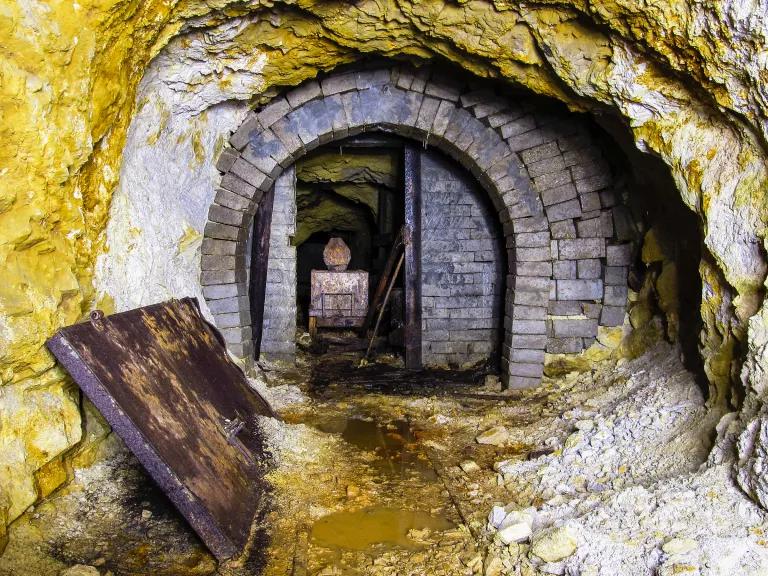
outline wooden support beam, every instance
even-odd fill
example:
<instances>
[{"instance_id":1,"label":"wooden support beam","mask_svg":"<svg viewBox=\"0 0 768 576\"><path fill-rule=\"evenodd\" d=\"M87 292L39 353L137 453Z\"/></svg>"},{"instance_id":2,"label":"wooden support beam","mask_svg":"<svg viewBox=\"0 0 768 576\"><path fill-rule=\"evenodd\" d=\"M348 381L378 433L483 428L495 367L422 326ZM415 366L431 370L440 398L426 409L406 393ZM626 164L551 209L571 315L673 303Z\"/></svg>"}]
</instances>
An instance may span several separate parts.
<instances>
[{"instance_id":1,"label":"wooden support beam","mask_svg":"<svg viewBox=\"0 0 768 576\"><path fill-rule=\"evenodd\" d=\"M249 299L252 322L252 329L254 348L254 359L258 361L260 354L260 349L263 332L263 321L269 254L270 234L275 190L273 185L263 198L258 207L254 218L250 265Z\"/></svg>"},{"instance_id":2,"label":"wooden support beam","mask_svg":"<svg viewBox=\"0 0 768 576\"><path fill-rule=\"evenodd\" d=\"M404 332L406 369L420 369L422 365L422 325L421 302L421 152L417 146L409 143L404 146L404 180L405 214L405 320Z\"/></svg>"}]
</instances>

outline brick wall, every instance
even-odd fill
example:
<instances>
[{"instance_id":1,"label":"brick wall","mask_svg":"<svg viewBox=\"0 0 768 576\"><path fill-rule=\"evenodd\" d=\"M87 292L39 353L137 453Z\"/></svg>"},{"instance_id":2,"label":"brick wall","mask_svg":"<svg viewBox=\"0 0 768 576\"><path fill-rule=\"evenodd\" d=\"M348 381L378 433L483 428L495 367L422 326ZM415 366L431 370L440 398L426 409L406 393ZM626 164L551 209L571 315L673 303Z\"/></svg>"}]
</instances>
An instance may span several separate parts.
<instances>
[{"instance_id":1,"label":"brick wall","mask_svg":"<svg viewBox=\"0 0 768 576\"><path fill-rule=\"evenodd\" d=\"M487 360L500 350L504 254L498 226L494 221L496 214L486 206L484 194L469 173L437 152L427 151L422 154L422 360L427 366L472 364Z\"/></svg>"},{"instance_id":2,"label":"brick wall","mask_svg":"<svg viewBox=\"0 0 768 576\"><path fill-rule=\"evenodd\" d=\"M296 326L296 248L290 244L296 228L295 169L291 166L275 181L275 193L270 234L270 247L266 286L261 349L261 358L272 360L294 361L296 350L295 338Z\"/></svg>"}]
</instances>

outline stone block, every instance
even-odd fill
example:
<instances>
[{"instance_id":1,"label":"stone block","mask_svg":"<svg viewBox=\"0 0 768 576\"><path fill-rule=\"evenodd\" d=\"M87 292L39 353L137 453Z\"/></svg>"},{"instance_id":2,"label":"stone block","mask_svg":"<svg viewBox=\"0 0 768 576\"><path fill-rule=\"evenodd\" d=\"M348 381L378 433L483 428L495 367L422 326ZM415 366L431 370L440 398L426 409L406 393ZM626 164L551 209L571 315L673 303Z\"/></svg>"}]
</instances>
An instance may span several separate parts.
<instances>
[{"instance_id":1,"label":"stone block","mask_svg":"<svg viewBox=\"0 0 768 576\"><path fill-rule=\"evenodd\" d=\"M583 260L578 260L577 264L578 272L578 278L583 279L594 279L602 277L602 262L598 259L587 259Z\"/></svg>"},{"instance_id":2,"label":"stone block","mask_svg":"<svg viewBox=\"0 0 768 576\"><path fill-rule=\"evenodd\" d=\"M581 280L556 280L557 290L557 300L600 300L603 296L603 284L602 280L596 279L585 279Z\"/></svg>"},{"instance_id":3,"label":"stone block","mask_svg":"<svg viewBox=\"0 0 768 576\"><path fill-rule=\"evenodd\" d=\"M537 190L541 192L554 188L563 186L571 182L571 177L568 170L561 170L559 171L542 175L533 179L534 185Z\"/></svg>"},{"instance_id":4,"label":"stone block","mask_svg":"<svg viewBox=\"0 0 768 576\"><path fill-rule=\"evenodd\" d=\"M603 306L600 318L600 325L610 327L621 326L624 324L625 312L625 308L622 306Z\"/></svg>"},{"instance_id":5,"label":"stone block","mask_svg":"<svg viewBox=\"0 0 768 576\"><path fill-rule=\"evenodd\" d=\"M511 121L501 126L500 132L504 139L512 138L522 134L528 134L535 132L536 126L535 119L532 115L520 116L519 115Z\"/></svg>"},{"instance_id":6,"label":"stone block","mask_svg":"<svg viewBox=\"0 0 768 576\"><path fill-rule=\"evenodd\" d=\"M512 334L509 339L510 345L513 349L517 348L534 349L538 349L543 350L546 346L547 340L547 336L542 334L537 335L523 334Z\"/></svg>"},{"instance_id":7,"label":"stone block","mask_svg":"<svg viewBox=\"0 0 768 576\"><path fill-rule=\"evenodd\" d=\"M455 105L448 101L442 99L436 113L430 133L437 137L442 137L448 128L453 115L458 109Z\"/></svg>"},{"instance_id":8,"label":"stone block","mask_svg":"<svg viewBox=\"0 0 768 576\"><path fill-rule=\"evenodd\" d=\"M594 302L581 302L581 306L582 310L584 316L591 319L595 319L599 318L602 308L602 304Z\"/></svg>"},{"instance_id":9,"label":"stone block","mask_svg":"<svg viewBox=\"0 0 768 576\"><path fill-rule=\"evenodd\" d=\"M626 242L632 240L638 236L637 228L630 212L625 206L615 206L612 211L616 237L620 241Z\"/></svg>"},{"instance_id":10,"label":"stone block","mask_svg":"<svg viewBox=\"0 0 768 576\"><path fill-rule=\"evenodd\" d=\"M548 277L552 275L552 264L549 262L519 262L514 265L514 270L518 276L533 276Z\"/></svg>"},{"instance_id":11,"label":"stone block","mask_svg":"<svg viewBox=\"0 0 768 576\"><path fill-rule=\"evenodd\" d=\"M229 142L236 150L241 150L248 143L252 132L261 131L263 128L258 119L258 115L254 112L249 112L244 121L230 137Z\"/></svg>"},{"instance_id":12,"label":"stone block","mask_svg":"<svg viewBox=\"0 0 768 576\"><path fill-rule=\"evenodd\" d=\"M541 307L520 305L513 307L513 320L546 320L547 308Z\"/></svg>"},{"instance_id":13,"label":"stone block","mask_svg":"<svg viewBox=\"0 0 768 576\"><path fill-rule=\"evenodd\" d=\"M237 176L231 172L230 172L223 175L219 186L243 197L248 199L255 198L257 188Z\"/></svg>"},{"instance_id":14,"label":"stone block","mask_svg":"<svg viewBox=\"0 0 768 576\"><path fill-rule=\"evenodd\" d=\"M606 208L615 206L617 202L616 195L613 190L609 189L601 190L598 192L600 196L601 205Z\"/></svg>"},{"instance_id":15,"label":"stone block","mask_svg":"<svg viewBox=\"0 0 768 576\"><path fill-rule=\"evenodd\" d=\"M629 266L632 262L632 244L622 244L620 245L610 245L606 247L606 260L608 266Z\"/></svg>"},{"instance_id":16,"label":"stone block","mask_svg":"<svg viewBox=\"0 0 768 576\"><path fill-rule=\"evenodd\" d=\"M309 80L298 87L290 91L286 94L286 98L291 107L295 108L313 99L318 98L322 95L320 84L315 80Z\"/></svg>"},{"instance_id":17,"label":"stone block","mask_svg":"<svg viewBox=\"0 0 768 576\"><path fill-rule=\"evenodd\" d=\"M244 265L244 260L234 255L230 255L226 256L209 254L201 254L201 270L231 270Z\"/></svg>"},{"instance_id":18,"label":"stone block","mask_svg":"<svg viewBox=\"0 0 768 576\"><path fill-rule=\"evenodd\" d=\"M553 262L553 277L556 279L577 279L577 268L576 261L572 260L561 260Z\"/></svg>"},{"instance_id":19,"label":"stone block","mask_svg":"<svg viewBox=\"0 0 768 576\"><path fill-rule=\"evenodd\" d=\"M576 239L568 239L558 240L558 247L560 258L572 260L600 258L606 255L605 241L601 238L580 238Z\"/></svg>"},{"instance_id":20,"label":"stone block","mask_svg":"<svg viewBox=\"0 0 768 576\"><path fill-rule=\"evenodd\" d=\"M235 149L226 147L221 152L219 156L216 161L216 166L217 170L223 173L228 171L232 166L239 156L239 152Z\"/></svg>"},{"instance_id":21,"label":"stone block","mask_svg":"<svg viewBox=\"0 0 768 576\"><path fill-rule=\"evenodd\" d=\"M518 291L516 290L512 291L514 304L517 305L544 306L549 301L550 293L550 289L535 291Z\"/></svg>"},{"instance_id":22,"label":"stone block","mask_svg":"<svg viewBox=\"0 0 768 576\"><path fill-rule=\"evenodd\" d=\"M516 248L516 259L521 262L544 261L550 260L550 249L548 245L544 247L528 248Z\"/></svg>"},{"instance_id":23,"label":"stone block","mask_svg":"<svg viewBox=\"0 0 768 576\"><path fill-rule=\"evenodd\" d=\"M475 117L481 120L493 114L501 111L507 109L507 101L500 99L490 100L476 105L472 107L472 112Z\"/></svg>"},{"instance_id":24,"label":"stone block","mask_svg":"<svg viewBox=\"0 0 768 576\"><path fill-rule=\"evenodd\" d=\"M268 128L291 111L291 107L287 100L283 97L279 97L274 99L258 113L258 118L260 125L264 128Z\"/></svg>"},{"instance_id":25,"label":"stone block","mask_svg":"<svg viewBox=\"0 0 768 576\"><path fill-rule=\"evenodd\" d=\"M356 89L356 76L354 72L339 74L335 74L321 80L320 82L323 95L330 96L338 93L351 91Z\"/></svg>"},{"instance_id":26,"label":"stone block","mask_svg":"<svg viewBox=\"0 0 768 576\"><path fill-rule=\"evenodd\" d=\"M485 122L492 128L499 128L521 117L525 114L521 108L506 101L507 107L503 110L486 117ZM524 131L531 129L531 127L527 127Z\"/></svg>"},{"instance_id":27,"label":"stone block","mask_svg":"<svg viewBox=\"0 0 768 576\"><path fill-rule=\"evenodd\" d=\"M545 208L548 220L551 222L555 222L568 219L577 218L582 215L581 207L579 201L575 199L548 206Z\"/></svg>"},{"instance_id":28,"label":"stone block","mask_svg":"<svg viewBox=\"0 0 768 576\"><path fill-rule=\"evenodd\" d=\"M518 390L534 388L540 385L541 381L540 377L536 378L531 378L514 375L505 375L501 378L504 380L505 386L509 389Z\"/></svg>"},{"instance_id":29,"label":"stone block","mask_svg":"<svg viewBox=\"0 0 768 576\"><path fill-rule=\"evenodd\" d=\"M243 180L255 187L267 191L273 182L273 179L269 177L260 170L245 160L241 157L236 160L232 167L231 172ZM224 185L222 179L222 187Z\"/></svg>"},{"instance_id":30,"label":"stone block","mask_svg":"<svg viewBox=\"0 0 768 576\"><path fill-rule=\"evenodd\" d=\"M553 316L580 316L582 313L582 307L580 301L568 301L550 300L548 307L548 313Z\"/></svg>"},{"instance_id":31,"label":"stone block","mask_svg":"<svg viewBox=\"0 0 768 576\"><path fill-rule=\"evenodd\" d=\"M217 188L214 200L215 204L243 212L246 212L253 208L252 201L246 198L223 188Z\"/></svg>"},{"instance_id":32,"label":"stone block","mask_svg":"<svg viewBox=\"0 0 768 576\"><path fill-rule=\"evenodd\" d=\"M583 238L603 238L604 236L602 228L602 222L601 218L592 218L588 220L580 220L576 222L576 226L578 233L578 237Z\"/></svg>"},{"instance_id":33,"label":"stone block","mask_svg":"<svg viewBox=\"0 0 768 576\"><path fill-rule=\"evenodd\" d=\"M424 92L426 95L453 102L459 102L460 91L458 87L454 84L431 79L427 83L425 87Z\"/></svg>"},{"instance_id":34,"label":"stone block","mask_svg":"<svg viewBox=\"0 0 768 576\"><path fill-rule=\"evenodd\" d=\"M579 180L575 182L577 190L580 194L585 194L589 192L594 192L612 185L612 179L610 174L600 173L600 174L584 179Z\"/></svg>"},{"instance_id":35,"label":"stone block","mask_svg":"<svg viewBox=\"0 0 768 576\"><path fill-rule=\"evenodd\" d=\"M537 247L550 245L550 237L549 232L545 231L540 232L526 233L517 234L516 239L517 246L522 247Z\"/></svg>"},{"instance_id":36,"label":"stone block","mask_svg":"<svg viewBox=\"0 0 768 576\"><path fill-rule=\"evenodd\" d=\"M521 153L521 158L526 165L527 165L555 157L561 158L560 151L557 142L553 141L545 144L528 149Z\"/></svg>"},{"instance_id":37,"label":"stone block","mask_svg":"<svg viewBox=\"0 0 768 576\"><path fill-rule=\"evenodd\" d=\"M577 193L573 184L569 182L549 189L541 191L540 195L543 206L549 206L577 198Z\"/></svg>"},{"instance_id":38,"label":"stone block","mask_svg":"<svg viewBox=\"0 0 768 576\"><path fill-rule=\"evenodd\" d=\"M599 196L596 192L589 192L591 193L580 194L580 199L582 207L582 211L585 213L601 210L601 206Z\"/></svg>"},{"instance_id":39,"label":"stone block","mask_svg":"<svg viewBox=\"0 0 768 576\"><path fill-rule=\"evenodd\" d=\"M574 180L584 180L591 177L603 174L607 174L610 175L610 169L604 161L600 160L594 160L590 161L583 157L582 161L571 168Z\"/></svg>"},{"instance_id":40,"label":"stone block","mask_svg":"<svg viewBox=\"0 0 768 576\"><path fill-rule=\"evenodd\" d=\"M214 238L224 240L230 240L235 241L243 239L244 235L241 228L236 227L220 223L210 221L205 224L204 235L209 238Z\"/></svg>"},{"instance_id":41,"label":"stone block","mask_svg":"<svg viewBox=\"0 0 768 576\"><path fill-rule=\"evenodd\" d=\"M222 313L214 313L213 315L215 324L219 329L226 328L230 328L242 326L250 326L251 320L250 311L246 310L241 310L241 311Z\"/></svg>"},{"instance_id":42,"label":"stone block","mask_svg":"<svg viewBox=\"0 0 768 576\"><path fill-rule=\"evenodd\" d=\"M385 67L384 69L359 71L355 73L356 87L359 90L367 89L376 86L383 86L391 83L391 70Z\"/></svg>"},{"instance_id":43,"label":"stone block","mask_svg":"<svg viewBox=\"0 0 768 576\"><path fill-rule=\"evenodd\" d=\"M547 219L542 216L534 216L532 217L528 217L516 219L512 221L513 231L517 234L544 231L548 229L549 225Z\"/></svg>"},{"instance_id":44,"label":"stone block","mask_svg":"<svg viewBox=\"0 0 768 576\"><path fill-rule=\"evenodd\" d=\"M605 285L604 304L611 306L625 306L627 301L628 289L626 285Z\"/></svg>"},{"instance_id":45,"label":"stone block","mask_svg":"<svg viewBox=\"0 0 768 576\"><path fill-rule=\"evenodd\" d=\"M591 319L576 319L556 318L552 320L553 334L555 338L568 337L593 337L597 335L598 324L597 320Z\"/></svg>"},{"instance_id":46,"label":"stone block","mask_svg":"<svg viewBox=\"0 0 768 576\"><path fill-rule=\"evenodd\" d=\"M238 312L241 310L250 310L250 304L248 298L243 296L234 296L226 298L207 301L208 308L212 314L223 313L229 313Z\"/></svg>"},{"instance_id":47,"label":"stone block","mask_svg":"<svg viewBox=\"0 0 768 576\"><path fill-rule=\"evenodd\" d=\"M516 334L546 334L546 324L545 320L531 320L515 319L513 318L510 330Z\"/></svg>"},{"instance_id":48,"label":"stone block","mask_svg":"<svg viewBox=\"0 0 768 576\"><path fill-rule=\"evenodd\" d=\"M560 156L556 156L554 157L527 164L526 166L530 177L537 178L563 171L565 168L565 164Z\"/></svg>"},{"instance_id":49,"label":"stone block","mask_svg":"<svg viewBox=\"0 0 768 576\"><path fill-rule=\"evenodd\" d=\"M201 253L205 254L222 256L240 254L244 252L244 243L242 244L235 241L224 239L218 239L211 237L205 237L202 242Z\"/></svg>"},{"instance_id":50,"label":"stone block","mask_svg":"<svg viewBox=\"0 0 768 576\"><path fill-rule=\"evenodd\" d=\"M543 363L526 363L510 362L508 369L510 376L520 376L530 378L541 378L543 375Z\"/></svg>"},{"instance_id":51,"label":"stone block","mask_svg":"<svg viewBox=\"0 0 768 576\"><path fill-rule=\"evenodd\" d=\"M245 270L203 270L201 273L201 282L202 286L223 284L240 282L244 282L246 277Z\"/></svg>"},{"instance_id":52,"label":"stone block","mask_svg":"<svg viewBox=\"0 0 768 576\"><path fill-rule=\"evenodd\" d=\"M552 223L550 230L553 239L575 239L577 235L573 220L564 220Z\"/></svg>"},{"instance_id":53,"label":"stone block","mask_svg":"<svg viewBox=\"0 0 768 576\"><path fill-rule=\"evenodd\" d=\"M510 361L518 363L528 363L543 364L545 359L545 354L544 350L533 350L516 348L511 350Z\"/></svg>"},{"instance_id":54,"label":"stone block","mask_svg":"<svg viewBox=\"0 0 768 576\"><path fill-rule=\"evenodd\" d=\"M567 337L563 338L550 338L547 343L546 348L546 352L550 354L572 354L581 352L583 348L583 342L581 338L577 337Z\"/></svg>"},{"instance_id":55,"label":"stone block","mask_svg":"<svg viewBox=\"0 0 768 576\"><path fill-rule=\"evenodd\" d=\"M605 266L605 285L626 285L627 282L628 268L623 266Z\"/></svg>"},{"instance_id":56,"label":"stone block","mask_svg":"<svg viewBox=\"0 0 768 576\"><path fill-rule=\"evenodd\" d=\"M250 216L245 212L232 209L214 204L209 207L208 218L211 221L238 227L243 226L246 220L250 220Z\"/></svg>"},{"instance_id":57,"label":"stone block","mask_svg":"<svg viewBox=\"0 0 768 576\"><path fill-rule=\"evenodd\" d=\"M245 296L247 295L247 289L244 282L238 283L229 283L217 285L203 285L203 294L206 300L214 300L226 298Z\"/></svg>"},{"instance_id":58,"label":"stone block","mask_svg":"<svg viewBox=\"0 0 768 576\"><path fill-rule=\"evenodd\" d=\"M537 128L528 132L509 137L507 141L511 149L516 152L519 152L554 140L553 134L549 131L542 128Z\"/></svg>"},{"instance_id":59,"label":"stone block","mask_svg":"<svg viewBox=\"0 0 768 576\"><path fill-rule=\"evenodd\" d=\"M410 69L405 67L401 67L398 71L396 80L395 85L399 88L405 90L409 90L413 81L414 77L413 73Z\"/></svg>"}]
</instances>

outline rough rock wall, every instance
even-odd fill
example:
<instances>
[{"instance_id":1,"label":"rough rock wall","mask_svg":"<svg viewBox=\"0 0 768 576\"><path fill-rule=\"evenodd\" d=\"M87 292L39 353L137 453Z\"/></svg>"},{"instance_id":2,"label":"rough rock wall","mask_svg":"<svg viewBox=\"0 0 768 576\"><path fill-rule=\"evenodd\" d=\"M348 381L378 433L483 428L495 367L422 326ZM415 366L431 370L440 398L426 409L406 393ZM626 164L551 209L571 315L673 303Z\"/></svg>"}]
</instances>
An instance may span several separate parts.
<instances>
[{"instance_id":1,"label":"rough rock wall","mask_svg":"<svg viewBox=\"0 0 768 576\"><path fill-rule=\"evenodd\" d=\"M184 96L183 103L198 122L210 104L229 99L247 100L254 93L268 97L275 86L293 84L366 53L420 58L443 57L482 76L502 78L560 99L577 109L616 112L624 117L640 147L658 154L670 167L683 200L701 216L714 266L701 270L706 279L702 307L706 323L705 355L720 355L724 335L733 334L749 352L745 378L749 386L748 404L757 412L765 385L764 363L756 360L764 349L765 315L755 317L746 336L747 320L761 305L765 265L768 111L764 90L767 7L762 0L695 2L636 2L613 0L514 3L474 1L462 3L364 0L355 4L303 1L266 7L225 0L132 1L35 3L6 2L0 21L3 42L0 64L0 131L4 145L0 151L0 262L4 277L0 287L0 467L0 518L13 519L45 491L33 481L34 473L78 441L80 422L77 400L42 343L57 327L73 322L96 303L93 280L95 258L104 252L107 212L117 187L128 124L146 103L134 96L151 59L174 38L185 51L172 57L168 83ZM136 229L128 246L113 244L111 254L151 243ZM201 132L187 144L209 159L213 154ZM44 416L53 404L61 418ZM720 362L730 364L730 351Z\"/></svg>"}]
</instances>

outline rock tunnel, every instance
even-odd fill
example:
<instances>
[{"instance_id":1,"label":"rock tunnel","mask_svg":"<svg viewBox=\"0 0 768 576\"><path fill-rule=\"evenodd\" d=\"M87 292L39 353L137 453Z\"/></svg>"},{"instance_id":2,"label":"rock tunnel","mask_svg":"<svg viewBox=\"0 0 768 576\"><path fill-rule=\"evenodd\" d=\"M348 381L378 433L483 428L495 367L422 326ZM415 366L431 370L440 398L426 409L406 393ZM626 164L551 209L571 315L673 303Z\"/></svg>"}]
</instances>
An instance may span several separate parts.
<instances>
[{"instance_id":1,"label":"rock tunnel","mask_svg":"<svg viewBox=\"0 0 768 576\"><path fill-rule=\"evenodd\" d=\"M768 571L765 407L768 325L764 304L766 270L766 8L758 3L505 2L146 2L28 4L7 0L1 19L6 40L0 67L0 123L6 144L0 159L0 575L385 574L577 575L762 574ZM278 417L253 420L264 439L264 495L245 547L236 557L221 554L152 474L123 434L44 345L59 329L82 322L97 308L108 315L193 296L252 390L267 399ZM330 290L316 298L316 273L366 277L362 296ZM332 238L342 238L352 258L337 271L323 259ZM151 413L168 399L159 395L146 407ZM192 499L201 486L192 479L185 488Z\"/></svg>"}]
</instances>

